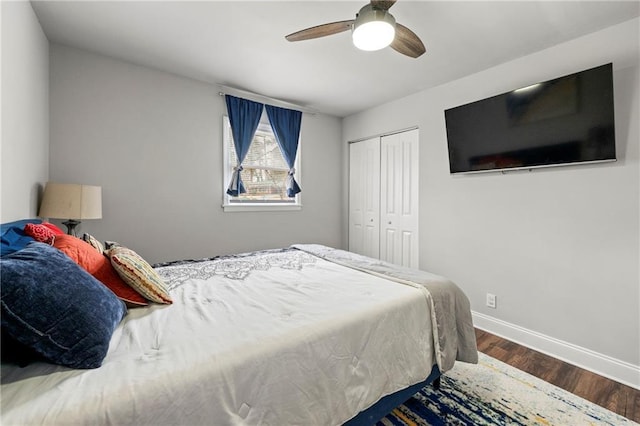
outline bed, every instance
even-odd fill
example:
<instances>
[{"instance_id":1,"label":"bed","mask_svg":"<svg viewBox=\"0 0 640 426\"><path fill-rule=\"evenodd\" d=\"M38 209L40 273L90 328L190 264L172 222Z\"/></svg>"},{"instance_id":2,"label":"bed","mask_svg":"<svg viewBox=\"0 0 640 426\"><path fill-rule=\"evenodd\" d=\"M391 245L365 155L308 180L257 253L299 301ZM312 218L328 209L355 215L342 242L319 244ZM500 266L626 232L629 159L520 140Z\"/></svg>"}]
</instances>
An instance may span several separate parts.
<instances>
[{"instance_id":1,"label":"bed","mask_svg":"<svg viewBox=\"0 0 640 426\"><path fill-rule=\"evenodd\" d=\"M37 361L24 367L2 363L2 425L49 424L180 425L318 425L371 424L458 362L478 362L468 299L456 285L439 276L394 265L320 245L297 245L287 248L191 261L178 261L153 266L171 296L172 304L155 304L128 310L113 328L104 357L98 368L78 369Z\"/></svg>"}]
</instances>

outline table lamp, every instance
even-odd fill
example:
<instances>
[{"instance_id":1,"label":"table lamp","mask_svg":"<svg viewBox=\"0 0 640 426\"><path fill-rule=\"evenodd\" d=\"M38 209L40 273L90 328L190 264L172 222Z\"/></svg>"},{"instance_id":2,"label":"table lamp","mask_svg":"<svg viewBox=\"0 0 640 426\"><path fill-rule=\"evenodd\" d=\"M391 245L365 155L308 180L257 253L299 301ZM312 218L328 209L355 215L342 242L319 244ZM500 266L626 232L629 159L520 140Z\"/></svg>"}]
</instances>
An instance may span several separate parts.
<instances>
[{"instance_id":1,"label":"table lamp","mask_svg":"<svg viewBox=\"0 0 640 426\"><path fill-rule=\"evenodd\" d=\"M44 218L67 219L63 224L67 227L67 234L76 236L75 227L85 219L102 219L102 211L101 186L95 186L76 184L65 184L49 182L46 185L38 216Z\"/></svg>"}]
</instances>

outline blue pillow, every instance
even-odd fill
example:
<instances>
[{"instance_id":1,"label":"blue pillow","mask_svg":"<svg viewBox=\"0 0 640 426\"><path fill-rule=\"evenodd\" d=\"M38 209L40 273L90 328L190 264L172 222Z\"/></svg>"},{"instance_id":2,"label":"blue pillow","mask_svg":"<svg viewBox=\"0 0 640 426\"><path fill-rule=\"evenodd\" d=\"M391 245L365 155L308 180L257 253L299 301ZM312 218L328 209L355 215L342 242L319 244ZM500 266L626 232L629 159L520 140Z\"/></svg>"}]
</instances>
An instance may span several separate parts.
<instances>
[{"instance_id":1,"label":"blue pillow","mask_svg":"<svg viewBox=\"0 0 640 426\"><path fill-rule=\"evenodd\" d=\"M126 313L125 305L107 288L58 249L39 242L32 242L25 248L0 259L1 295L0 299L2 328L15 340L32 349L50 362L68 367L86 369L99 367L107 353L112 334Z\"/></svg>"},{"instance_id":2,"label":"blue pillow","mask_svg":"<svg viewBox=\"0 0 640 426\"><path fill-rule=\"evenodd\" d=\"M1 327L1 336L0 355L2 363L7 363L16 364L21 367L24 367L33 362L38 361L48 361L28 346L24 345L15 339L6 331L5 327Z\"/></svg>"},{"instance_id":3,"label":"blue pillow","mask_svg":"<svg viewBox=\"0 0 640 426\"><path fill-rule=\"evenodd\" d=\"M40 219L26 219L0 225L0 256L4 256L24 248L30 242L34 241L34 239L26 234L24 230L25 225L29 223L34 223L38 224L42 222Z\"/></svg>"}]
</instances>

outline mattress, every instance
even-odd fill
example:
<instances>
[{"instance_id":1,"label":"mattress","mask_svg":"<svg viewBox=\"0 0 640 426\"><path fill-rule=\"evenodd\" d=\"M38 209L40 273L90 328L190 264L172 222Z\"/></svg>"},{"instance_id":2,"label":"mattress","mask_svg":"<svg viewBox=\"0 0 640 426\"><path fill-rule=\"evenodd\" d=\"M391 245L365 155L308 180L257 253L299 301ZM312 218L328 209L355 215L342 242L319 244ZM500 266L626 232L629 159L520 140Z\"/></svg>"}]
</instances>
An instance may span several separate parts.
<instances>
[{"instance_id":1,"label":"mattress","mask_svg":"<svg viewBox=\"0 0 640 426\"><path fill-rule=\"evenodd\" d=\"M432 303L419 286L407 285L297 249L281 249L200 261L171 263L156 269L168 284L174 304L131 309L114 333L102 367L92 370L75 370L39 362L24 368L2 364L2 424L125 424L306 425L340 425L385 396L424 380L438 362L439 340Z\"/></svg>"}]
</instances>

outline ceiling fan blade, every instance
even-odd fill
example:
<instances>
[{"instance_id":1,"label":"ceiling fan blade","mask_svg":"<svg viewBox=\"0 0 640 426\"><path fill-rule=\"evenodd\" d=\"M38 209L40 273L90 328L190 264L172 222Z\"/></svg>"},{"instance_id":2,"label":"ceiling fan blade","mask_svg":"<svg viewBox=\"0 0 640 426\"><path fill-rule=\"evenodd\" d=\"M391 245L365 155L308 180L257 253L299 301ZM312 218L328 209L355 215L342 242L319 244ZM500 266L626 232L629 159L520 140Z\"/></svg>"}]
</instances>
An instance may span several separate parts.
<instances>
[{"instance_id":1,"label":"ceiling fan blade","mask_svg":"<svg viewBox=\"0 0 640 426\"><path fill-rule=\"evenodd\" d=\"M347 20L343 21L335 22L316 26L292 33L285 37L289 42L299 41L317 38L331 35L346 31L351 30L354 20Z\"/></svg>"},{"instance_id":2,"label":"ceiling fan blade","mask_svg":"<svg viewBox=\"0 0 640 426\"><path fill-rule=\"evenodd\" d=\"M395 4L396 0L371 0L370 2L371 4L375 9L382 10L386 11Z\"/></svg>"},{"instance_id":3,"label":"ceiling fan blade","mask_svg":"<svg viewBox=\"0 0 640 426\"><path fill-rule=\"evenodd\" d=\"M395 37L390 46L398 52L411 57L416 58L422 55L426 50L424 45L418 36L412 31L406 27L396 22L396 32Z\"/></svg>"}]
</instances>

